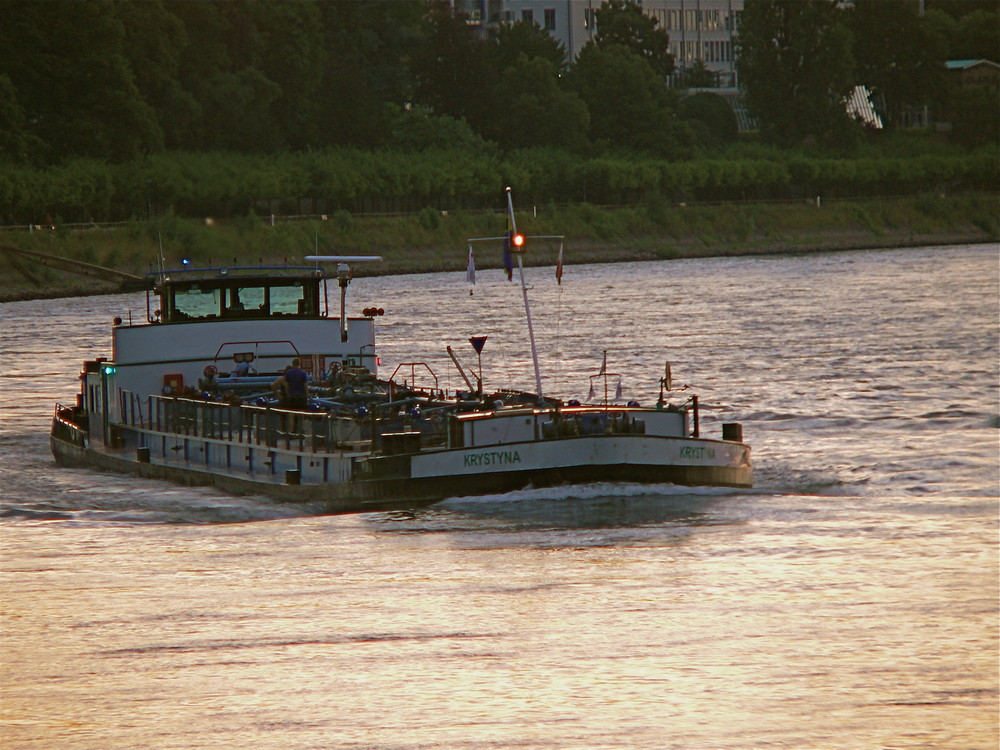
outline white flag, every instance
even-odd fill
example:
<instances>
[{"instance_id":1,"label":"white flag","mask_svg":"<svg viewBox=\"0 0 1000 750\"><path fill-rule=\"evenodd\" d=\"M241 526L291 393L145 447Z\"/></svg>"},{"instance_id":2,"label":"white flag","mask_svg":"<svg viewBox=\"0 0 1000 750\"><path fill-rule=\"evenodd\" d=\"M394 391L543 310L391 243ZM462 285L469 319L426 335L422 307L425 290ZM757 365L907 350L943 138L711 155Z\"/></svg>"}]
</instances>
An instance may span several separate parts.
<instances>
[{"instance_id":1,"label":"white flag","mask_svg":"<svg viewBox=\"0 0 1000 750\"><path fill-rule=\"evenodd\" d=\"M466 276L468 284L476 284L476 273L473 249L470 243Z\"/></svg>"}]
</instances>

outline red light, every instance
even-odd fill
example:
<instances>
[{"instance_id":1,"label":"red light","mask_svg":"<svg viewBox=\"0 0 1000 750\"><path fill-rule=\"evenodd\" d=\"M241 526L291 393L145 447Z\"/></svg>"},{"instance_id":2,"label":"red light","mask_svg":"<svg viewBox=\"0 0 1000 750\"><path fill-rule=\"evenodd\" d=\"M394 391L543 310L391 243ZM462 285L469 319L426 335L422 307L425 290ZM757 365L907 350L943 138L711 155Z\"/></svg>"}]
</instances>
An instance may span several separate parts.
<instances>
[{"instance_id":1,"label":"red light","mask_svg":"<svg viewBox=\"0 0 1000 750\"><path fill-rule=\"evenodd\" d=\"M523 247L525 239L523 234L515 233L512 237L512 242L513 246L518 248Z\"/></svg>"}]
</instances>

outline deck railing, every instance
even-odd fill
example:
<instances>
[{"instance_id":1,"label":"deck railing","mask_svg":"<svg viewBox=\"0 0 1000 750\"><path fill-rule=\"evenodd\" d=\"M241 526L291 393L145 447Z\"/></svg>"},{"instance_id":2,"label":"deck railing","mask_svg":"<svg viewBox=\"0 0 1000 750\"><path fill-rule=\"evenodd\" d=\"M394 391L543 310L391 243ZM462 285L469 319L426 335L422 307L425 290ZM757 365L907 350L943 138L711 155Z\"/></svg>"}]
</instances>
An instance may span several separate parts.
<instances>
[{"instance_id":1,"label":"deck railing","mask_svg":"<svg viewBox=\"0 0 1000 750\"><path fill-rule=\"evenodd\" d=\"M310 413L269 407L201 401L193 399L155 396L141 397L134 393L124 392L122 421L127 426L159 432L310 452L327 452L346 449L372 439L370 427L357 421L323 413Z\"/></svg>"},{"instance_id":2,"label":"deck railing","mask_svg":"<svg viewBox=\"0 0 1000 750\"><path fill-rule=\"evenodd\" d=\"M352 417L335 414L303 412L271 407L212 402L184 398L160 396L141 397L131 392L122 392L122 422L126 426L163 433L182 435L306 452L367 451L378 447L381 432L399 432L398 420L377 420L373 417ZM443 424L441 430L422 430L421 445L443 444Z\"/></svg>"},{"instance_id":3,"label":"deck railing","mask_svg":"<svg viewBox=\"0 0 1000 750\"><path fill-rule=\"evenodd\" d=\"M419 447L442 446L448 444L448 420L438 415L431 419L414 420L399 415L377 416L373 411L362 417L330 413L317 413L235 403L212 402L180 397L154 396L143 397L127 391L121 393L121 426L157 433L188 436L242 444L312 453L331 453L342 451L396 452L398 436L419 433ZM671 410L690 413L692 419L688 427L691 437L700 437L698 398L692 397L688 402ZM599 431L618 434L640 429L626 420L610 420L601 421ZM549 439L569 435L566 431L548 432L543 430L542 439ZM570 418L578 431L581 427L579 416ZM451 444L462 440L460 431L451 437ZM597 412L610 411L605 406Z\"/></svg>"}]
</instances>

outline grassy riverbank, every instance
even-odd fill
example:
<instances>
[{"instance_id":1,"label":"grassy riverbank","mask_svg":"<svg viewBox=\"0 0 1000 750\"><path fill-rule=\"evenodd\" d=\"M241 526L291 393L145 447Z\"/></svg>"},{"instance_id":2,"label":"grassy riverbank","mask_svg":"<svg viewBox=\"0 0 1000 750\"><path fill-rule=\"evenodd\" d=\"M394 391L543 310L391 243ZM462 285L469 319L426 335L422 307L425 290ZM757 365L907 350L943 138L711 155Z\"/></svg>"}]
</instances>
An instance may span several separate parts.
<instances>
[{"instance_id":1,"label":"grassy riverbank","mask_svg":"<svg viewBox=\"0 0 1000 750\"><path fill-rule=\"evenodd\" d=\"M626 208L601 208L588 205L520 207L519 229L527 234L565 234L566 264L811 251L997 241L1000 235L997 195L966 194L857 201L702 205L690 206L653 202ZM155 266L160 244L167 267L176 267L184 257L196 264L297 264L310 253L383 255L385 263L358 269L358 275L465 270L468 237L502 234L506 225L503 214L465 213L444 214L429 210L405 216L353 216L344 212L321 219L275 222L252 216L223 223L166 217L102 229L44 228L38 231L0 233L0 244L77 260L140 275ZM0 301L114 292L115 282L57 270L9 255L0 255ZM545 266L554 263L558 244L539 240L530 246L526 263ZM497 267L500 262L500 248L476 247L477 267Z\"/></svg>"}]
</instances>

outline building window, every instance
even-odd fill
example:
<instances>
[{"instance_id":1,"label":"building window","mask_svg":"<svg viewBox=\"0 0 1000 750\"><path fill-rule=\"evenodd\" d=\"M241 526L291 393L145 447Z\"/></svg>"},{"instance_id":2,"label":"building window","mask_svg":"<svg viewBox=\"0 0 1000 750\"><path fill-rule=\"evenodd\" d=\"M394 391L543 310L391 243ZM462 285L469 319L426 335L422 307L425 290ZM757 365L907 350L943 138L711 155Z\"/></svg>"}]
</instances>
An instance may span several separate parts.
<instances>
[{"instance_id":1,"label":"building window","mask_svg":"<svg viewBox=\"0 0 1000 750\"><path fill-rule=\"evenodd\" d=\"M697 27L697 14L695 10L685 10L683 13L684 29L688 31L694 31Z\"/></svg>"},{"instance_id":2,"label":"building window","mask_svg":"<svg viewBox=\"0 0 1000 750\"><path fill-rule=\"evenodd\" d=\"M584 28L592 30L596 30L596 10L593 8L584 8Z\"/></svg>"},{"instance_id":3,"label":"building window","mask_svg":"<svg viewBox=\"0 0 1000 750\"><path fill-rule=\"evenodd\" d=\"M544 9L544 28L549 31L552 31L556 29L556 13L555 9Z\"/></svg>"},{"instance_id":4,"label":"building window","mask_svg":"<svg viewBox=\"0 0 1000 750\"><path fill-rule=\"evenodd\" d=\"M532 23L534 21L533 16L533 9L522 9L521 14L521 20L528 23Z\"/></svg>"}]
</instances>

